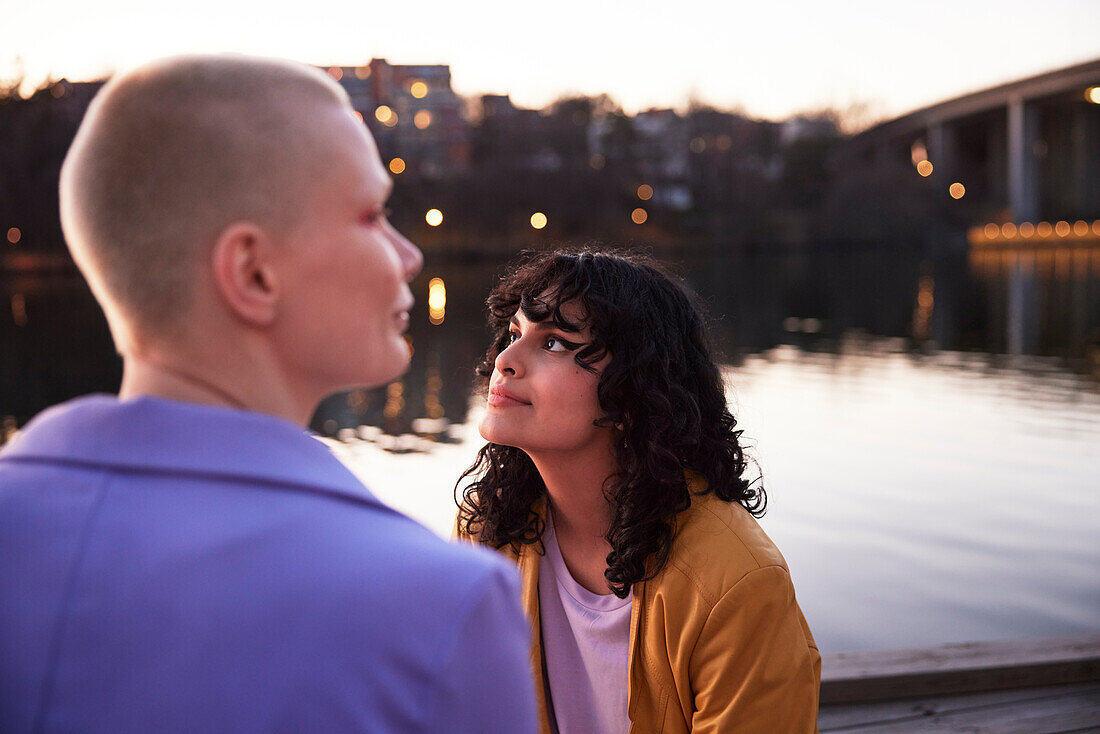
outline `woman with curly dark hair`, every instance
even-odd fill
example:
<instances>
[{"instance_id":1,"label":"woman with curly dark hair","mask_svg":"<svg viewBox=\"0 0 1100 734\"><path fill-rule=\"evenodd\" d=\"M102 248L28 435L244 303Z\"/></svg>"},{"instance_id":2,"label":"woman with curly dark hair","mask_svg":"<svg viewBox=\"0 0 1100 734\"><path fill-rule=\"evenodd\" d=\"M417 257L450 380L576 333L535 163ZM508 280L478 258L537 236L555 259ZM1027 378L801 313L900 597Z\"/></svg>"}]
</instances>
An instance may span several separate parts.
<instances>
[{"instance_id":1,"label":"woman with curly dark hair","mask_svg":"<svg viewBox=\"0 0 1100 734\"><path fill-rule=\"evenodd\" d=\"M764 490L746 479L746 460L700 315L681 285L644 258L620 253L559 251L529 255L505 276L487 299L495 337L478 371L489 390L480 432L488 442L458 484L468 481L460 501L456 534L505 552L517 562L523 579L523 601L534 628L532 661L544 732L759 732L768 734L815 731L821 658L797 602L785 560L754 519L765 512Z\"/></svg>"}]
</instances>

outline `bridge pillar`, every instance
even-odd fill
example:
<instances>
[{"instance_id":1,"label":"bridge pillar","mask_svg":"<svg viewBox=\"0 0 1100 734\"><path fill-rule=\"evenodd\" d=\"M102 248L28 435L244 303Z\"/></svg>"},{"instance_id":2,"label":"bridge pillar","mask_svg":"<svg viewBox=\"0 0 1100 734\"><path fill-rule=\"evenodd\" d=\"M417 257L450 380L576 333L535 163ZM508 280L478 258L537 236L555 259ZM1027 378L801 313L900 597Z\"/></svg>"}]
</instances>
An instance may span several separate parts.
<instances>
[{"instance_id":1,"label":"bridge pillar","mask_svg":"<svg viewBox=\"0 0 1100 734\"><path fill-rule=\"evenodd\" d=\"M945 122L939 122L928 127L927 134L927 146L929 159L940 180L953 181L952 175L954 171L957 154L957 146L955 130Z\"/></svg>"},{"instance_id":2,"label":"bridge pillar","mask_svg":"<svg viewBox=\"0 0 1100 734\"><path fill-rule=\"evenodd\" d=\"M1038 141L1038 117L1035 105L1027 103L1021 95L1014 95L1009 98L1007 111L1008 183L1009 206L1012 212L1012 217L1016 222L1035 221L1039 218L1039 173L1035 148Z\"/></svg>"},{"instance_id":3,"label":"bridge pillar","mask_svg":"<svg viewBox=\"0 0 1100 734\"><path fill-rule=\"evenodd\" d=\"M1100 212L1096 207L1096 203L1100 203L1100 196L1094 198L1090 197L1090 176L1100 158L1096 153L1098 149L1096 142L1100 137L1100 126L1095 124L1091 125L1087 113L1092 111L1089 105L1078 104L1073 107L1070 120L1069 149L1070 170L1066 181L1070 216L1080 217L1090 215L1090 210ZM1096 184L1092 184L1093 190L1097 190Z\"/></svg>"}]
</instances>

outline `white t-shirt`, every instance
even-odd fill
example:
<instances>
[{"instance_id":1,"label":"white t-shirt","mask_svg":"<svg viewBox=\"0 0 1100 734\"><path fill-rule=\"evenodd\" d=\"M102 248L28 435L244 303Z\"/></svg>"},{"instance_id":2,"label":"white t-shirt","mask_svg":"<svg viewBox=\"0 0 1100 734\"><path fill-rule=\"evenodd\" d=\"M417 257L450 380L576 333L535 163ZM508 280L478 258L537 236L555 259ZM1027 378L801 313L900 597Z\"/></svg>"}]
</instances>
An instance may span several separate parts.
<instances>
[{"instance_id":1,"label":"white t-shirt","mask_svg":"<svg viewBox=\"0 0 1100 734\"><path fill-rule=\"evenodd\" d=\"M547 524L543 537L546 553L539 561L539 604L543 652L546 664L549 701L559 734L625 734L629 728L627 705L630 624L632 595L623 600L610 593L603 595L589 591L574 580L564 563L548 513Z\"/></svg>"}]
</instances>

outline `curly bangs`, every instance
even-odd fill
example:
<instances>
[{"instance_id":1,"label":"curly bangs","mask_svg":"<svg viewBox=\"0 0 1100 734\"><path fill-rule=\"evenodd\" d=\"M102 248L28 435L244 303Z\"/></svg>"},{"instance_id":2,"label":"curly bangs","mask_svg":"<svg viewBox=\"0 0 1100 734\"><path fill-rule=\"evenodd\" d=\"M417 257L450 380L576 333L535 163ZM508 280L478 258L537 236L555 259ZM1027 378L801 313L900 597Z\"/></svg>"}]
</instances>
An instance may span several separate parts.
<instances>
[{"instance_id":1,"label":"curly bangs","mask_svg":"<svg viewBox=\"0 0 1100 734\"><path fill-rule=\"evenodd\" d=\"M763 515L767 498L762 488L744 478L747 466L735 420L727 406L723 381L712 356L703 317L683 285L646 256L588 249L529 253L513 266L487 299L493 342L476 371L486 385L496 359L508 343L509 320L520 310L531 322L551 321L558 329L575 332L588 325L592 339L573 358L586 370L610 353L596 392L603 415L595 423L619 431L616 452L619 470L605 490L613 515L606 538L612 547L605 574L610 590L624 598L633 584L653 577L665 565L673 540L673 518L689 506L692 498L684 472L690 470L706 479L706 490L729 502L738 502L756 517ZM473 479L463 491L458 522L463 530L496 548L540 542L544 524L533 507L547 491L532 461L521 449L489 443L459 480ZM581 324L562 315L565 304L579 305Z\"/></svg>"}]
</instances>

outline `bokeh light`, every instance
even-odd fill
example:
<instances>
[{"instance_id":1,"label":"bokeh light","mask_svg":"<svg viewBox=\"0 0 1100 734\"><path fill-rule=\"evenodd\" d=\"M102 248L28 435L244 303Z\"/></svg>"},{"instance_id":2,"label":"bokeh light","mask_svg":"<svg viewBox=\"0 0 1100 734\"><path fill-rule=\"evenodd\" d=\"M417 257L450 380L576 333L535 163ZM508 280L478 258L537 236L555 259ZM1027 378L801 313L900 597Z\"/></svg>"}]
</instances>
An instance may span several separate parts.
<instances>
[{"instance_id":1,"label":"bokeh light","mask_svg":"<svg viewBox=\"0 0 1100 734\"><path fill-rule=\"evenodd\" d=\"M1095 104L1100 104L1100 87L1096 86L1087 89L1085 95L1086 100Z\"/></svg>"},{"instance_id":2,"label":"bokeh light","mask_svg":"<svg viewBox=\"0 0 1100 734\"><path fill-rule=\"evenodd\" d=\"M1028 222L1024 222L1019 225L1019 233L1022 237L1027 238L1032 237L1035 233L1036 228L1032 223Z\"/></svg>"},{"instance_id":3,"label":"bokeh light","mask_svg":"<svg viewBox=\"0 0 1100 734\"><path fill-rule=\"evenodd\" d=\"M1043 222L1036 224L1036 231L1037 235L1043 238L1049 237L1053 231L1052 225L1048 222Z\"/></svg>"},{"instance_id":4,"label":"bokeh light","mask_svg":"<svg viewBox=\"0 0 1100 734\"><path fill-rule=\"evenodd\" d=\"M631 218L634 223L639 225L643 224L647 221L648 215L645 209L641 208L635 208L631 214Z\"/></svg>"},{"instance_id":5,"label":"bokeh light","mask_svg":"<svg viewBox=\"0 0 1100 734\"><path fill-rule=\"evenodd\" d=\"M1055 224L1054 230L1058 237L1067 237L1071 231L1071 225L1065 221L1060 221Z\"/></svg>"},{"instance_id":6,"label":"bokeh light","mask_svg":"<svg viewBox=\"0 0 1100 734\"><path fill-rule=\"evenodd\" d=\"M645 201L651 199L653 195L653 191L652 187L646 184L641 184L637 189L637 197L641 200Z\"/></svg>"},{"instance_id":7,"label":"bokeh light","mask_svg":"<svg viewBox=\"0 0 1100 734\"><path fill-rule=\"evenodd\" d=\"M387 386L387 399L383 411L384 417L391 420L396 419L401 413L405 404L403 393L404 389L403 383L398 381Z\"/></svg>"},{"instance_id":8,"label":"bokeh light","mask_svg":"<svg viewBox=\"0 0 1100 734\"><path fill-rule=\"evenodd\" d=\"M434 208L427 211L425 215L425 220L430 226L435 227L440 225L443 220L443 213L438 209Z\"/></svg>"},{"instance_id":9,"label":"bokeh light","mask_svg":"<svg viewBox=\"0 0 1100 734\"><path fill-rule=\"evenodd\" d=\"M919 175L923 177L929 177L933 171L933 164L927 160L921 160L916 165L916 169Z\"/></svg>"},{"instance_id":10,"label":"bokeh light","mask_svg":"<svg viewBox=\"0 0 1100 734\"><path fill-rule=\"evenodd\" d=\"M389 163L389 169L393 174L398 175L404 172L406 168L406 162L400 157L394 157Z\"/></svg>"},{"instance_id":11,"label":"bokeh light","mask_svg":"<svg viewBox=\"0 0 1100 734\"><path fill-rule=\"evenodd\" d=\"M1089 232L1089 226L1084 220L1078 220L1073 225L1073 232L1076 237L1085 237Z\"/></svg>"},{"instance_id":12,"label":"bokeh light","mask_svg":"<svg viewBox=\"0 0 1100 734\"><path fill-rule=\"evenodd\" d=\"M1001 226L1001 231L1005 238L1014 238L1017 232L1017 228L1015 224L1011 222L1006 222Z\"/></svg>"},{"instance_id":13,"label":"bokeh light","mask_svg":"<svg viewBox=\"0 0 1100 734\"><path fill-rule=\"evenodd\" d=\"M429 285L429 289L428 304L430 309L437 310L445 308L446 304L446 290L444 281L440 278L436 277L430 280Z\"/></svg>"},{"instance_id":14,"label":"bokeh light","mask_svg":"<svg viewBox=\"0 0 1100 734\"><path fill-rule=\"evenodd\" d=\"M543 229L548 224L547 216L541 212L534 212L530 218L530 223L533 228L537 230Z\"/></svg>"},{"instance_id":15,"label":"bokeh light","mask_svg":"<svg viewBox=\"0 0 1100 734\"><path fill-rule=\"evenodd\" d=\"M420 110L414 114L414 124L417 129L425 129L431 125L432 119L431 113L426 110Z\"/></svg>"},{"instance_id":16,"label":"bokeh light","mask_svg":"<svg viewBox=\"0 0 1100 734\"><path fill-rule=\"evenodd\" d=\"M919 279L918 305L923 309L931 309L934 304L934 282L931 277L926 276Z\"/></svg>"},{"instance_id":17,"label":"bokeh light","mask_svg":"<svg viewBox=\"0 0 1100 734\"><path fill-rule=\"evenodd\" d=\"M410 86L410 93L414 98L421 99L427 95L428 87L424 81L416 80Z\"/></svg>"},{"instance_id":18,"label":"bokeh light","mask_svg":"<svg viewBox=\"0 0 1100 734\"><path fill-rule=\"evenodd\" d=\"M375 111L375 116L378 121L384 124L388 124L389 120L397 116L388 105L379 105Z\"/></svg>"},{"instance_id":19,"label":"bokeh light","mask_svg":"<svg viewBox=\"0 0 1100 734\"><path fill-rule=\"evenodd\" d=\"M911 157L912 163L916 166L922 161L928 158L927 148L923 140L918 140L911 145Z\"/></svg>"},{"instance_id":20,"label":"bokeh light","mask_svg":"<svg viewBox=\"0 0 1100 734\"><path fill-rule=\"evenodd\" d=\"M445 318L446 296L446 288L443 279L434 276L429 282L428 307L429 305L429 320L434 325L442 324Z\"/></svg>"},{"instance_id":21,"label":"bokeh light","mask_svg":"<svg viewBox=\"0 0 1100 734\"><path fill-rule=\"evenodd\" d=\"M987 223L984 228L984 233L987 239L994 239L998 237L1000 233L1000 228L994 223Z\"/></svg>"},{"instance_id":22,"label":"bokeh light","mask_svg":"<svg viewBox=\"0 0 1100 734\"><path fill-rule=\"evenodd\" d=\"M20 327L26 326L28 320L27 316L25 296L21 293L14 293L11 299L11 309L14 323Z\"/></svg>"},{"instance_id":23,"label":"bokeh light","mask_svg":"<svg viewBox=\"0 0 1100 734\"><path fill-rule=\"evenodd\" d=\"M966 194L965 186L959 182L954 182L949 187L949 195L954 199L960 199Z\"/></svg>"},{"instance_id":24,"label":"bokeh light","mask_svg":"<svg viewBox=\"0 0 1100 734\"><path fill-rule=\"evenodd\" d=\"M7 238L8 242L12 244L16 244L20 241L21 237L21 230L17 227L10 227L7 232Z\"/></svg>"}]
</instances>

